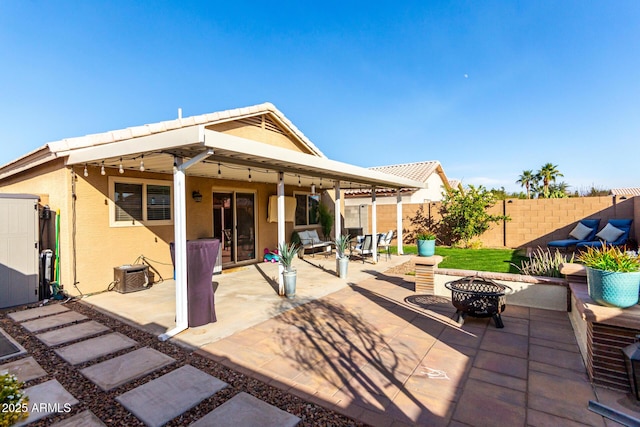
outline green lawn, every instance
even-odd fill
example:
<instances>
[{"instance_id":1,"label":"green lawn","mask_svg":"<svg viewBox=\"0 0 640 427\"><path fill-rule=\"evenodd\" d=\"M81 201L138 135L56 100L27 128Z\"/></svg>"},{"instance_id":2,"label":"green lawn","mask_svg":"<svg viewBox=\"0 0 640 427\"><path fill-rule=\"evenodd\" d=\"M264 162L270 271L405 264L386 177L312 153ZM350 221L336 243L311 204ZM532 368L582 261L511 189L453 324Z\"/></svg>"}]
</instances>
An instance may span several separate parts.
<instances>
[{"instance_id":1,"label":"green lawn","mask_svg":"<svg viewBox=\"0 0 640 427\"><path fill-rule=\"evenodd\" d=\"M512 273L519 273L518 269L510 264L520 265L521 261L528 259L523 254L523 250L503 249L490 249L486 248L476 249L464 249L436 246L436 254L441 256L445 259L437 267L445 268ZM403 247L405 254L417 254L417 247L408 245ZM397 248L392 246L392 251L397 252Z\"/></svg>"}]
</instances>

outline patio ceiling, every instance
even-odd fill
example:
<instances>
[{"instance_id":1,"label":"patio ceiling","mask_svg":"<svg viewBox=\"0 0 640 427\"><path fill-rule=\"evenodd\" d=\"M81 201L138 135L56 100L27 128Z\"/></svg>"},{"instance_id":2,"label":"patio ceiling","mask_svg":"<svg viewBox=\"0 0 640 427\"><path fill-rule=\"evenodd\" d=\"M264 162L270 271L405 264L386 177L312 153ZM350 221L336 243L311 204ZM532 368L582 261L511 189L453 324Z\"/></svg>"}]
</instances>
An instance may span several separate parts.
<instances>
[{"instance_id":1,"label":"patio ceiling","mask_svg":"<svg viewBox=\"0 0 640 427\"><path fill-rule=\"evenodd\" d=\"M142 161L147 172L173 174L174 156L190 159L211 148L214 154L189 169L187 175L243 181L247 182L250 173L252 182L278 183L278 172L284 172L285 185L300 185L308 188L313 183L318 188L334 188L334 180L339 180L341 189L378 187L395 188L419 188L425 185L421 182L308 154L273 146L207 129L203 126L194 126L151 135L87 147L58 152L58 156L68 155L67 165L86 165L100 168L103 163L105 167L118 168L121 163L125 170L139 170Z\"/></svg>"}]
</instances>

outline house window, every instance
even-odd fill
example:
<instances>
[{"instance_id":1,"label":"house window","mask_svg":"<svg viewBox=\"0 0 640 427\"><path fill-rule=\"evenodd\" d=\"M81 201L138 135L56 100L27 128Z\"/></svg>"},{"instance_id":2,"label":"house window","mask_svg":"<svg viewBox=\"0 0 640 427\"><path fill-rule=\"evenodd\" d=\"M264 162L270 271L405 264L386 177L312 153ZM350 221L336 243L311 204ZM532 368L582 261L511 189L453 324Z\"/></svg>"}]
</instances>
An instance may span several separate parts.
<instances>
[{"instance_id":1,"label":"house window","mask_svg":"<svg viewBox=\"0 0 640 427\"><path fill-rule=\"evenodd\" d=\"M170 182L164 181L133 179L123 179L115 177L109 177L110 204L110 226L168 225L172 225L172 186Z\"/></svg>"},{"instance_id":2,"label":"house window","mask_svg":"<svg viewBox=\"0 0 640 427\"><path fill-rule=\"evenodd\" d=\"M295 226L303 227L304 226L315 225L319 223L318 212L318 208L320 201L320 195L302 194L295 194L296 202L295 222Z\"/></svg>"}]
</instances>

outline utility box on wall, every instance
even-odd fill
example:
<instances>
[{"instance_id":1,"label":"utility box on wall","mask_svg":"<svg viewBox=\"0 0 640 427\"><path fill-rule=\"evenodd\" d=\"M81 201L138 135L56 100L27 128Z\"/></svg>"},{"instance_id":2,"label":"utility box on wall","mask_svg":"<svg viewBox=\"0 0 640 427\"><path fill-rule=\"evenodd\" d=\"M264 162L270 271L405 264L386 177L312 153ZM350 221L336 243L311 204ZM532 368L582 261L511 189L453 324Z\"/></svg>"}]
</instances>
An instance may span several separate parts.
<instances>
[{"instance_id":1,"label":"utility box on wall","mask_svg":"<svg viewBox=\"0 0 640 427\"><path fill-rule=\"evenodd\" d=\"M40 299L38 294L39 282L39 212L38 208L39 196L27 194L12 194L0 193L0 308L8 307L36 302Z\"/></svg>"}]
</instances>

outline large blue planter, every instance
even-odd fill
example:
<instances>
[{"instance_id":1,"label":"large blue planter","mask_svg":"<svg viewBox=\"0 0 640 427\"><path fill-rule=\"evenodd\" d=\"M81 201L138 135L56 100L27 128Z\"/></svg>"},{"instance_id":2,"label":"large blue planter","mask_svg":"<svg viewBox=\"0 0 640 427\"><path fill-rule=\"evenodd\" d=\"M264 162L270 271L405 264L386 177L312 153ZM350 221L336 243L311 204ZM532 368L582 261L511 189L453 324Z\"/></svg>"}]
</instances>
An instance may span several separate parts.
<instances>
[{"instance_id":1,"label":"large blue planter","mask_svg":"<svg viewBox=\"0 0 640 427\"><path fill-rule=\"evenodd\" d=\"M436 241L434 240L417 240L417 244L418 254L420 256L428 257L426 256L433 256L435 253L435 245Z\"/></svg>"},{"instance_id":2,"label":"large blue planter","mask_svg":"<svg viewBox=\"0 0 640 427\"><path fill-rule=\"evenodd\" d=\"M640 272L630 272L626 273L605 271L587 267L587 272L588 290L590 298L599 304L607 306L623 308L630 307L638 303L639 299L640 285Z\"/></svg>"}]
</instances>

